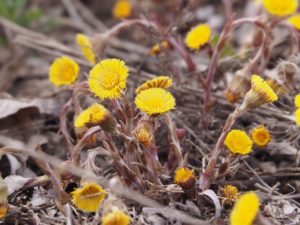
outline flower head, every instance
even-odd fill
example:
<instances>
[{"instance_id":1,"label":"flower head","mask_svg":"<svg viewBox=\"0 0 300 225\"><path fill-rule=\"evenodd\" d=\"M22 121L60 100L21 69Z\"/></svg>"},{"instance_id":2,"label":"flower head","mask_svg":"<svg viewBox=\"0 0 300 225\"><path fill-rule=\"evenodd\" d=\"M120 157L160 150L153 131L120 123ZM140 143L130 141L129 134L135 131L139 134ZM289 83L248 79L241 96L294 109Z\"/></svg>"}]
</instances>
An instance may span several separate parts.
<instances>
[{"instance_id":1,"label":"flower head","mask_svg":"<svg viewBox=\"0 0 300 225\"><path fill-rule=\"evenodd\" d=\"M188 189L192 188L194 186L196 177L195 176L193 170L187 169L189 168L182 167L177 169L176 168L175 175L175 182L183 188Z\"/></svg>"},{"instance_id":2,"label":"flower head","mask_svg":"<svg viewBox=\"0 0 300 225\"><path fill-rule=\"evenodd\" d=\"M148 53L148 54L152 56L157 55L161 52L162 49L166 49L170 48L170 46L168 42L166 41L162 41L161 43L153 45L150 49Z\"/></svg>"},{"instance_id":3,"label":"flower head","mask_svg":"<svg viewBox=\"0 0 300 225\"><path fill-rule=\"evenodd\" d=\"M138 126L134 132L134 134L139 143L143 144L144 146L148 147L150 146L152 142L154 137L153 136L152 130L150 126L146 124L142 124L141 126Z\"/></svg>"},{"instance_id":4,"label":"flower head","mask_svg":"<svg viewBox=\"0 0 300 225\"><path fill-rule=\"evenodd\" d=\"M155 78L154 78L145 82L136 89L135 93L138 94L142 91L147 89L154 88L161 88L166 89L170 87L171 87L172 83L172 79L170 77L166 76L160 76Z\"/></svg>"},{"instance_id":5,"label":"flower head","mask_svg":"<svg viewBox=\"0 0 300 225\"><path fill-rule=\"evenodd\" d=\"M252 225L255 218L259 210L259 206L260 204L258 196L253 192L249 192L244 194L237 200L237 201L230 215L230 224L233 225Z\"/></svg>"},{"instance_id":6,"label":"flower head","mask_svg":"<svg viewBox=\"0 0 300 225\"><path fill-rule=\"evenodd\" d=\"M296 95L294 99L295 107L300 108L300 93Z\"/></svg>"},{"instance_id":7,"label":"flower head","mask_svg":"<svg viewBox=\"0 0 300 225\"><path fill-rule=\"evenodd\" d=\"M102 225L128 225L130 222L130 216L129 216L121 210L117 209L107 214L102 217Z\"/></svg>"},{"instance_id":8,"label":"flower head","mask_svg":"<svg viewBox=\"0 0 300 225\"><path fill-rule=\"evenodd\" d=\"M96 103L95 103L80 113L76 118L74 124L76 128L90 127L94 126L99 125L105 130L112 130L115 126L115 122L112 115L111 114L103 105Z\"/></svg>"},{"instance_id":9,"label":"flower head","mask_svg":"<svg viewBox=\"0 0 300 225\"><path fill-rule=\"evenodd\" d=\"M154 115L158 114L165 113L175 108L175 99L171 93L161 88L153 88L142 91L136 96L135 101L136 106L142 111L143 111L149 115Z\"/></svg>"},{"instance_id":10,"label":"flower head","mask_svg":"<svg viewBox=\"0 0 300 225\"><path fill-rule=\"evenodd\" d=\"M236 201L239 196L239 192L236 186L231 185L227 185L222 188L222 193L225 198L226 198L224 202L226 204L231 204Z\"/></svg>"},{"instance_id":11,"label":"flower head","mask_svg":"<svg viewBox=\"0 0 300 225\"><path fill-rule=\"evenodd\" d=\"M75 191L71 192L73 204L77 206L77 208L78 208L84 211L91 212L96 212L104 198L105 198L106 194L105 190L99 185L94 183L89 183L80 188L76 189Z\"/></svg>"},{"instance_id":12,"label":"flower head","mask_svg":"<svg viewBox=\"0 0 300 225\"><path fill-rule=\"evenodd\" d=\"M77 34L76 39L76 41L80 48L82 53L85 57L91 64L95 64L95 55L93 51L91 42L87 36L83 34Z\"/></svg>"},{"instance_id":13,"label":"flower head","mask_svg":"<svg viewBox=\"0 0 300 225\"><path fill-rule=\"evenodd\" d=\"M295 112L296 125L299 126L300 126L300 108L298 108Z\"/></svg>"},{"instance_id":14,"label":"flower head","mask_svg":"<svg viewBox=\"0 0 300 225\"><path fill-rule=\"evenodd\" d=\"M120 19L126 18L130 16L131 14L132 9L131 4L129 0L118 0L115 4L113 10L113 14L115 18Z\"/></svg>"},{"instance_id":15,"label":"flower head","mask_svg":"<svg viewBox=\"0 0 300 225\"><path fill-rule=\"evenodd\" d=\"M300 30L300 15L298 14L299 15L295 15L291 17L288 19L288 23L290 23L295 29Z\"/></svg>"},{"instance_id":16,"label":"flower head","mask_svg":"<svg viewBox=\"0 0 300 225\"><path fill-rule=\"evenodd\" d=\"M185 41L186 44L189 48L197 50L209 42L211 34L211 29L209 25L207 24L199 24L199 25L191 29L187 35Z\"/></svg>"},{"instance_id":17,"label":"flower head","mask_svg":"<svg viewBox=\"0 0 300 225\"><path fill-rule=\"evenodd\" d=\"M263 5L267 12L273 15L278 16L287 16L292 14L295 13L298 7L298 0L263 0Z\"/></svg>"},{"instance_id":18,"label":"flower head","mask_svg":"<svg viewBox=\"0 0 300 225\"><path fill-rule=\"evenodd\" d=\"M79 71L79 67L77 63L72 59L68 57L64 56L54 60L54 61L51 65L49 71L49 79L53 84L57 86L66 85L72 84L77 79Z\"/></svg>"},{"instance_id":19,"label":"flower head","mask_svg":"<svg viewBox=\"0 0 300 225\"><path fill-rule=\"evenodd\" d=\"M90 72L88 82L90 91L94 94L101 99L115 99L120 97L123 91L126 87L126 83L128 75L128 69L124 61L117 59L105 59L100 62L93 67Z\"/></svg>"},{"instance_id":20,"label":"flower head","mask_svg":"<svg viewBox=\"0 0 300 225\"><path fill-rule=\"evenodd\" d=\"M262 147L268 144L271 140L271 135L267 129L263 126L259 126L259 127L254 128L251 134L252 139L254 143L258 146Z\"/></svg>"},{"instance_id":21,"label":"flower head","mask_svg":"<svg viewBox=\"0 0 300 225\"><path fill-rule=\"evenodd\" d=\"M231 130L227 135L225 139L224 143L230 151L231 153L236 154L246 155L247 154L251 151L253 143L252 142L248 135L247 136L246 132L239 130Z\"/></svg>"},{"instance_id":22,"label":"flower head","mask_svg":"<svg viewBox=\"0 0 300 225\"><path fill-rule=\"evenodd\" d=\"M262 105L263 104L276 101L278 98L277 96L267 82L262 79L259 75L258 75L253 74L251 80L251 88L245 95L243 103L240 108L241 111L244 111L256 108Z\"/></svg>"},{"instance_id":23,"label":"flower head","mask_svg":"<svg viewBox=\"0 0 300 225\"><path fill-rule=\"evenodd\" d=\"M237 72L234 77L232 81L229 84L225 92L225 96L228 102L233 103L237 101L246 94L250 87L250 81L248 77L240 74Z\"/></svg>"}]
</instances>

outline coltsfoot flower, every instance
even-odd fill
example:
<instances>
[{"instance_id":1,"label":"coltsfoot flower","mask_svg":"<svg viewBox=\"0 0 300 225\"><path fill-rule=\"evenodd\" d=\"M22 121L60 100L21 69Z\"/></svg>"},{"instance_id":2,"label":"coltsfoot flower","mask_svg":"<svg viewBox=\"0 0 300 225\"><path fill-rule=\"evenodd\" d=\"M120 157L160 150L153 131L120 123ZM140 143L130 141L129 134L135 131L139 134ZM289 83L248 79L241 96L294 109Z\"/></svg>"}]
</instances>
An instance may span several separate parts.
<instances>
[{"instance_id":1,"label":"coltsfoot flower","mask_svg":"<svg viewBox=\"0 0 300 225\"><path fill-rule=\"evenodd\" d=\"M189 168L182 167L177 169L176 169L175 173L175 177L174 177L176 184L180 185L182 188L189 189L194 187L196 177L195 176L193 170L187 169Z\"/></svg>"},{"instance_id":2,"label":"coltsfoot flower","mask_svg":"<svg viewBox=\"0 0 300 225\"><path fill-rule=\"evenodd\" d=\"M90 91L94 94L101 99L116 99L120 97L126 87L126 85L128 74L128 69L124 61L117 59L107 59L103 60L94 66L91 70L89 74L89 80L88 78L89 87Z\"/></svg>"},{"instance_id":3,"label":"coltsfoot flower","mask_svg":"<svg viewBox=\"0 0 300 225\"><path fill-rule=\"evenodd\" d=\"M106 195L106 191L99 185L94 183L89 183L80 188L76 189L75 191L71 192L73 205L74 204L78 208L84 211L89 212L96 212Z\"/></svg>"},{"instance_id":4,"label":"coltsfoot flower","mask_svg":"<svg viewBox=\"0 0 300 225\"><path fill-rule=\"evenodd\" d=\"M121 210L117 209L110 212L102 217L102 225L127 225L129 224L131 219L129 215L128 215L124 212Z\"/></svg>"},{"instance_id":5,"label":"coltsfoot flower","mask_svg":"<svg viewBox=\"0 0 300 225\"><path fill-rule=\"evenodd\" d=\"M224 143L232 154L238 154L245 155L249 153L251 151L253 143L250 138L246 133L246 132L239 130L231 130L227 135L225 139Z\"/></svg>"},{"instance_id":6,"label":"coltsfoot flower","mask_svg":"<svg viewBox=\"0 0 300 225\"><path fill-rule=\"evenodd\" d=\"M190 48L196 50L200 49L200 48L208 43L210 39L211 35L211 29L209 25L207 24L199 24L199 25L191 29L187 35L185 41L186 45Z\"/></svg>"},{"instance_id":7,"label":"coltsfoot flower","mask_svg":"<svg viewBox=\"0 0 300 225\"><path fill-rule=\"evenodd\" d=\"M147 147L149 147L154 139L152 131L151 126L144 123L143 123L135 129L134 134L139 143Z\"/></svg>"},{"instance_id":8,"label":"coltsfoot flower","mask_svg":"<svg viewBox=\"0 0 300 225\"><path fill-rule=\"evenodd\" d=\"M161 88L153 88L142 91L136 96L135 101L137 108L151 116L151 115L155 115L168 112L170 110L175 108L176 102L175 104L175 99L171 93Z\"/></svg>"},{"instance_id":9,"label":"coltsfoot flower","mask_svg":"<svg viewBox=\"0 0 300 225\"><path fill-rule=\"evenodd\" d=\"M290 23L295 29L300 30L300 15L298 14L299 15L295 15L291 17L288 19L288 23Z\"/></svg>"},{"instance_id":10,"label":"coltsfoot flower","mask_svg":"<svg viewBox=\"0 0 300 225\"><path fill-rule=\"evenodd\" d=\"M51 65L49 71L49 79L54 85L58 86L65 85L69 85L76 81L79 71L79 67L77 63L72 59L68 57L64 56L63 57L57 58L54 61Z\"/></svg>"},{"instance_id":11,"label":"coltsfoot flower","mask_svg":"<svg viewBox=\"0 0 300 225\"><path fill-rule=\"evenodd\" d=\"M240 74L237 72L234 77L232 81L229 83L227 88L225 92L225 96L228 102L233 103L237 101L246 94L246 93L249 89L251 85L250 79L247 76Z\"/></svg>"},{"instance_id":12,"label":"coltsfoot flower","mask_svg":"<svg viewBox=\"0 0 300 225\"><path fill-rule=\"evenodd\" d=\"M77 34L76 37L76 41L81 50L82 53L85 57L91 64L95 64L96 58L92 48L92 45L89 39L86 35L82 34Z\"/></svg>"},{"instance_id":13,"label":"coltsfoot flower","mask_svg":"<svg viewBox=\"0 0 300 225\"><path fill-rule=\"evenodd\" d=\"M114 119L112 115L103 105L96 103L95 103L80 113L76 118L74 124L76 128L90 127L94 126L99 125L105 130L107 131L111 131L115 127L115 123Z\"/></svg>"},{"instance_id":14,"label":"coltsfoot flower","mask_svg":"<svg viewBox=\"0 0 300 225\"><path fill-rule=\"evenodd\" d=\"M166 41L162 41L161 43L153 45L150 49L148 53L148 54L152 56L157 55L163 50L161 49L169 49L170 47L169 43Z\"/></svg>"},{"instance_id":15,"label":"coltsfoot flower","mask_svg":"<svg viewBox=\"0 0 300 225\"><path fill-rule=\"evenodd\" d=\"M300 93L296 95L294 99L294 103L296 108L300 108Z\"/></svg>"},{"instance_id":16,"label":"coltsfoot flower","mask_svg":"<svg viewBox=\"0 0 300 225\"><path fill-rule=\"evenodd\" d=\"M251 134L252 139L255 144L260 147L263 147L267 145L271 140L271 135L267 129L262 125L263 126L261 126L254 128Z\"/></svg>"},{"instance_id":17,"label":"coltsfoot flower","mask_svg":"<svg viewBox=\"0 0 300 225\"><path fill-rule=\"evenodd\" d=\"M225 199L224 203L230 205L237 200L239 196L239 192L237 187L232 185L225 185L222 189L222 191L221 189L223 196L227 199Z\"/></svg>"},{"instance_id":18,"label":"coltsfoot flower","mask_svg":"<svg viewBox=\"0 0 300 225\"><path fill-rule=\"evenodd\" d=\"M266 103L277 101L278 97L277 96L267 82L262 79L259 75L258 75L253 74L251 80L251 88L245 95L243 103L240 108L241 111L245 111L256 108Z\"/></svg>"},{"instance_id":19,"label":"coltsfoot flower","mask_svg":"<svg viewBox=\"0 0 300 225\"><path fill-rule=\"evenodd\" d=\"M263 0L263 5L267 12L273 15L278 16L287 16L295 13L298 7L298 0Z\"/></svg>"},{"instance_id":20,"label":"coltsfoot flower","mask_svg":"<svg viewBox=\"0 0 300 225\"><path fill-rule=\"evenodd\" d=\"M300 126L300 108L298 108L295 112L296 125L299 126Z\"/></svg>"},{"instance_id":21,"label":"coltsfoot flower","mask_svg":"<svg viewBox=\"0 0 300 225\"><path fill-rule=\"evenodd\" d=\"M170 77L166 76L160 76L155 78L154 78L145 82L136 89L135 93L138 94L142 91L145 90L152 88L159 88L168 89L172 84L172 79Z\"/></svg>"},{"instance_id":22,"label":"coltsfoot flower","mask_svg":"<svg viewBox=\"0 0 300 225\"><path fill-rule=\"evenodd\" d=\"M230 224L233 225L252 225L255 218L259 210L259 206L260 204L258 196L253 192L249 192L244 194L237 200L237 201L230 215Z\"/></svg>"},{"instance_id":23,"label":"coltsfoot flower","mask_svg":"<svg viewBox=\"0 0 300 225\"><path fill-rule=\"evenodd\" d=\"M121 19L129 17L131 14L132 8L131 4L129 0L118 0L115 4L113 10L113 16L118 19Z\"/></svg>"}]
</instances>

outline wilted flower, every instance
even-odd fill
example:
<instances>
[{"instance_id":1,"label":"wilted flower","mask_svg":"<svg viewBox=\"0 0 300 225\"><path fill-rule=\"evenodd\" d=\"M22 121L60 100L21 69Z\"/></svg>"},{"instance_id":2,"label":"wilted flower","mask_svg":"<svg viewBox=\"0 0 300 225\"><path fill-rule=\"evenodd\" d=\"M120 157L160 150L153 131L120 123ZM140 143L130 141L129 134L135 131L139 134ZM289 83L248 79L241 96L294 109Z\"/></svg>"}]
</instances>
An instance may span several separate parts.
<instances>
[{"instance_id":1,"label":"wilted flower","mask_svg":"<svg viewBox=\"0 0 300 225\"><path fill-rule=\"evenodd\" d=\"M128 69L124 61L117 59L105 59L100 62L93 67L90 72L88 82L90 91L94 94L101 99L116 99L120 97L123 91L126 87L126 83L128 75Z\"/></svg>"},{"instance_id":2,"label":"wilted flower","mask_svg":"<svg viewBox=\"0 0 300 225\"><path fill-rule=\"evenodd\" d=\"M258 196L253 192L249 192L244 194L237 200L237 201L230 215L230 224L233 225L252 225L255 218L259 210L259 206L260 204Z\"/></svg>"},{"instance_id":3,"label":"wilted flower","mask_svg":"<svg viewBox=\"0 0 300 225\"><path fill-rule=\"evenodd\" d=\"M104 198L105 198L106 194L105 190L99 185L94 183L89 183L80 188L77 189L71 193L72 197L72 201L74 205L78 208L84 211L89 212L96 212Z\"/></svg>"},{"instance_id":4,"label":"wilted flower","mask_svg":"<svg viewBox=\"0 0 300 225\"><path fill-rule=\"evenodd\" d=\"M102 225L128 225L130 222L130 216L128 215L124 212L121 210L117 209L110 212L102 217Z\"/></svg>"},{"instance_id":5,"label":"wilted flower","mask_svg":"<svg viewBox=\"0 0 300 225\"><path fill-rule=\"evenodd\" d=\"M153 135L152 130L150 126L151 125L145 124L147 123L143 123L137 127L134 132L134 134L139 143L145 145L143 146L149 147L151 144L153 140Z\"/></svg>"},{"instance_id":6,"label":"wilted flower","mask_svg":"<svg viewBox=\"0 0 300 225\"><path fill-rule=\"evenodd\" d=\"M72 59L68 57L64 56L54 60L54 61L51 65L49 71L49 79L55 86L67 85L71 84L76 81L79 71L79 67L77 63Z\"/></svg>"},{"instance_id":7,"label":"wilted flower","mask_svg":"<svg viewBox=\"0 0 300 225\"><path fill-rule=\"evenodd\" d=\"M251 88L245 95L243 103L240 108L241 111L245 111L256 108L262 105L263 104L276 101L278 98L277 96L267 82L262 79L259 75L252 75L251 84Z\"/></svg>"},{"instance_id":8,"label":"wilted flower","mask_svg":"<svg viewBox=\"0 0 300 225\"><path fill-rule=\"evenodd\" d=\"M273 15L278 16L287 16L292 14L295 13L298 7L298 0L263 0L263 5L267 12Z\"/></svg>"},{"instance_id":9,"label":"wilted flower","mask_svg":"<svg viewBox=\"0 0 300 225\"><path fill-rule=\"evenodd\" d=\"M161 88L166 89L170 87L171 87L172 83L172 79L170 77L166 76L160 76L155 78L154 78L145 82L136 89L135 93L138 94L142 91L147 89L154 88Z\"/></svg>"},{"instance_id":10,"label":"wilted flower","mask_svg":"<svg viewBox=\"0 0 300 225\"><path fill-rule=\"evenodd\" d=\"M295 107L300 108L300 93L296 95L294 99Z\"/></svg>"},{"instance_id":11,"label":"wilted flower","mask_svg":"<svg viewBox=\"0 0 300 225\"><path fill-rule=\"evenodd\" d=\"M92 45L89 39L86 35L82 34L77 34L76 39L76 41L80 48L82 53L85 57L91 64L95 64L95 58L96 58L92 48Z\"/></svg>"},{"instance_id":12,"label":"wilted flower","mask_svg":"<svg viewBox=\"0 0 300 225\"><path fill-rule=\"evenodd\" d=\"M233 79L229 84L225 92L226 100L227 98L228 102L233 103L240 99L240 98L244 96L249 89L251 85L250 81L248 77L238 73L236 73Z\"/></svg>"},{"instance_id":13,"label":"wilted flower","mask_svg":"<svg viewBox=\"0 0 300 225\"><path fill-rule=\"evenodd\" d=\"M236 201L239 196L239 192L236 186L231 185L227 185L222 188L222 193L225 198L226 198L224 202L225 204L229 204L229 205Z\"/></svg>"},{"instance_id":14,"label":"wilted flower","mask_svg":"<svg viewBox=\"0 0 300 225\"><path fill-rule=\"evenodd\" d=\"M142 111L143 111L149 115L154 115L158 114L165 113L175 108L175 99L171 93L161 88L153 88L142 91L136 96L135 101L136 106Z\"/></svg>"},{"instance_id":15,"label":"wilted flower","mask_svg":"<svg viewBox=\"0 0 300 225\"><path fill-rule=\"evenodd\" d=\"M193 170L187 169L189 168L182 167L177 169L176 168L175 175L175 180L176 184L180 185L182 188L189 189L194 187L196 177L195 176Z\"/></svg>"},{"instance_id":16,"label":"wilted flower","mask_svg":"<svg viewBox=\"0 0 300 225\"><path fill-rule=\"evenodd\" d=\"M211 29L209 25L207 24L199 24L199 25L191 29L187 35L185 41L186 44L189 48L197 50L208 43L210 39L211 35Z\"/></svg>"},{"instance_id":17,"label":"wilted flower","mask_svg":"<svg viewBox=\"0 0 300 225\"><path fill-rule=\"evenodd\" d=\"M300 108L298 108L295 112L295 117L297 126L300 126Z\"/></svg>"},{"instance_id":18,"label":"wilted flower","mask_svg":"<svg viewBox=\"0 0 300 225\"><path fill-rule=\"evenodd\" d=\"M251 151L253 143L252 142L248 135L247 136L246 132L239 130L231 130L227 135L225 139L224 143L230 151L231 153L236 154L246 155L247 154Z\"/></svg>"},{"instance_id":19,"label":"wilted flower","mask_svg":"<svg viewBox=\"0 0 300 225\"><path fill-rule=\"evenodd\" d=\"M115 4L113 10L113 14L115 18L120 19L126 18L130 16L131 14L132 8L131 4L129 0L118 0Z\"/></svg>"},{"instance_id":20,"label":"wilted flower","mask_svg":"<svg viewBox=\"0 0 300 225\"><path fill-rule=\"evenodd\" d=\"M76 118L74 124L76 128L90 127L94 126L99 125L105 130L109 131L113 130L115 126L115 122L113 117L111 113L102 105L97 103L95 103L80 113Z\"/></svg>"},{"instance_id":21,"label":"wilted flower","mask_svg":"<svg viewBox=\"0 0 300 225\"><path fill-rule=\"evenodd\" d=\"M254 143L258 146L262 147L268 144L271 140L271 135L267 129L263 126L259 126L259 127L254 128L251 134L252 139Z\"/></svg>"}]
</instances>

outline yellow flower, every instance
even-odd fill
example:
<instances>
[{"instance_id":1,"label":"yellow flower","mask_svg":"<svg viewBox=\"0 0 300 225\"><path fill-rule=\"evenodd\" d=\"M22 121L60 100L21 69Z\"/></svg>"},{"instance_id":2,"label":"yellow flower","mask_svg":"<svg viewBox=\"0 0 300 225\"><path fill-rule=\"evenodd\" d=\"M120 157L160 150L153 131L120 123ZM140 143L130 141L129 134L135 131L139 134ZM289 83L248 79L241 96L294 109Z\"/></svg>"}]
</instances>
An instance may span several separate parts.
<instances>
[{"instance_id":1,"label":"yellow flower","mask_svg":"<svg viewBox=\"0 0 300 225\"><path fill-rule=\"evenodd\" d=\"M136 89L135 93L138 94L142 91L147 89L154 88L161 88L166 89L170 87L171 87L172 83L172 79L167 76L161 76L154 78L145 82Z\"/></svg>"},{"instance_id":2,"label":"yellow flower","mask_svg":"<svg viewBox=\"0 0 300 225\"><path fill-rule=\"evenodd\" d=\"M263 104L276 101L278 98L277 96L267 82L262 79L259 75L252 75L251 84L251 88L246 94L242 105L240 108L241 111L244 111L256 108L262 105Z\"/></svg>"},{"instance_id":3,"label":"yellow flower","mask_svg":"<svg viewBox=\"0 0 300 225\"><path fill-rule=\"evenodd\" d=\"M298 14L299 15L295 15L293 16L288 19L288 23L289 23L293 26L294 26L295 29L300 30L300 15Z\"/></svg>"},{"instance_id":4,"label":"yellow flower","mask_svg":"<svg viewBox=\"0 0 300 225\"><path fill-rule=\"evenodd\" d=\"M299 108L295 111L296 125L299 126L300 126L300 108Z\"/></svg>"},{"instance_id":5,"label":"yellow flower","mask_svg":"<svg viewBox=\"0 0 300 225\"><path fill-rule=\"evenodd\" d=\"M77 63L69 57L64 56L54 60L54 61L51 65L49 71L49 79L55 86L67 85L71 84L76 81L79 71L79 67Z\"/></svg>"},{"instance_id":6,"label":"yellow flower","mask_svg":"<svg viewBox=\"0 0 300 225\"><path fill-rule=\"evenodd\" d=\"M286 16L295 13L298 7L298 0L263 0L263 5L267 12L273 15L278 16Z\"/></svg>"},{"instance_id":7,"label":"yellow flower","mask_svg":"<svg viewBox=\"0 0 300 225\"><path fill-rule=\"evenodd\" d=\"M152 56L157 55L161 52L161 49L166 49L170 48L170 46L168 42L166 41L162 41L161 43L157 44L156 44L153 46L151 48L148 53L148 54Z\"/></svg>"},{"instance_id":8,"label":"yellow flower","mask_svg":"<svg viewBox=\"0 0 300 225\"><path fill-rule=\"evenodd\" d=\"M101 99L116 99L120 97L123 91L126 87L126 83L128 75L128 69L124 61L117 59L105 59L100 62L94 66L91 70L89 74L89 78L88 82L90 91L94 94Z\"/></svg>"},{"instance_id":9,"label":"yellow flower","mask_svg":"<svg viewBox=\"0 0 300 225\"><path fill-rule=\"evenodd\" d=\"M95 64L95 58L96 58L94 53L92 49L92 45L89 39L86 35L82 34L77 34L76 39L76 41L80 48L82 53L85 57L91 64Z\"/></svg>"},{"instance_id":10,"label":"yellow flower","mask_svg":"<svg viewBox=\"0 0 300 225\"><path fill-rule=\"evenodd\" d=\"M300 93L296 95L294 99L295 106L298 108L300 108Z\"/></svg>"},{"instance_id":11,"label":"yellow flower","mask_svg":"<svg viewBox=\"0 0 300 225\"><path fill-rule=\"evenodd\" d=\"M113 14L115 18L120 19L129 17L131 14L132 9L131 4L129 0L118 0L115 4L113 10Z\"/></svg>"},{"instance_id":12,"label":"yellow flower","mask_svg":"<svg viewBox=\"0 0 300 225\"><path fill-rule=\"evenodd\" d=\"M230 151L231 153L236 154L240 154L245 155L247 154L251 151L253 143L252 142L248 135L243 131L239 130L231 130L227 135L225 139L224 143Z\"/></svg>"},{"instance_id":13,"label":"yellow flower","mask_svg":"<svg viewBox=\"0 0 300 225\"><path fill-rule=\"evenodd\" d=\"M153 88L142 91L138 94L135 99L135 103L137 107L138 108L142 111L143 111L149 115L153 115L163 113L165 113L175 108L175 99L171 93L161 88Z\"/></svg>"},{"instance_id":14,"label":"yellow flower","mask_svg":"<svg viewBox=\"0 0 300 225\"><path fill-rule=\"evenodd\" d=\"M251 134L252 139L254 143L258 146L262 147L268 144L271 140L271 135L267 129L263 126L259 126L259 127L254 128Z\"/></svg>"},{"instance_id":15,"label":"yellow flower","mask_svg":"<svg viewBox=\"0 0 300 225\"><path fill-rule=\"evenodd\" d=\"M74 125L76 128L90 127L94 126L99 125L105 130L111 130L114 128L115 124L113 117L109 111L102 105L97 103L95 103L83 111L77 116L75 120Z\"/></svg>"},{"instance_id":16,"label":"yellow flower","mask_svg":"<svg viewBox=\"0 0 300 225\"><path fill-rule=\"evenodd\" d=\"M231 204L236 201L239 196L239 192L236 186L231 185L227 185L223 187L222 192L223 196L226 198L224 202L226 204Z\"/></svg>"},{"instance_id":17,"label":"yellow flower","mask_svg":"<svg viewBox=\"0 0 300 225\"><path fill-rule=\"evenodd\" d=\"M139 143L143 144L144 146L149 147L151 145L153 138L153 134L152 134L150 129L145 125L143 125L139 127L135 130L134 134Z\"/></svg>"},{"instance_id":18,"label":"yellow flower","mask_svg":"<svg viewBox=\"0 0 300 225\"><path fill-rule=\"evenodd\" d=\"M177 169L176 168L175 175L175 182L183 188L189 189L194 187L196 177L195 176L193 170L187 169L189 168L182 167Z\"/></svg>"},{"instance_id":19,"label":"yellow flower","mask_svg":"<svg viewBox=\"0 0 300 225\"><path fill-rule=\"evenodd\" d=\"M71 192L73 204L77 206L80 209L87 212L96 212L104 198L105 198L106 194L105 190L99 185L94 183L89 183L80 188L76 189L75 191Z\"/></svg>"},{"instance_id":20,"label":"yellow flower","mask_svg":"<svg viewBox=\"0 0 300 225\"><path fill-rule=\"evenodd\" d=\"M115 210L107 214L102 217L102 225L128 225L130 222L130 216L127 215L127 214L120 210Z\"/></svg>"},{"instance_id":21,"label":"yellow flower","mask_svg":"<svg viewBox=\"0 0 300 225\"><path fill-rule=\"evenodd\" d=\"M186 44L189 48L197 50L209 42L211 34L211 29L209 25L207 24L199 24L199 25L191 29L187 35L185 41Z\"/></svg>"},{"instance_id":22,"label":"yellow flower","mask_svg":"<svg viewBox=\"0 0 300 225\"><path fill-rule=\"evenodd\" d=\"M237 200L237 201L230 215L230 224L233 225L252 225L255 218L259 210L259 206L260 204L258 196L253 192L249 192L244 194Z\"/></svg>"}]
</instances>

